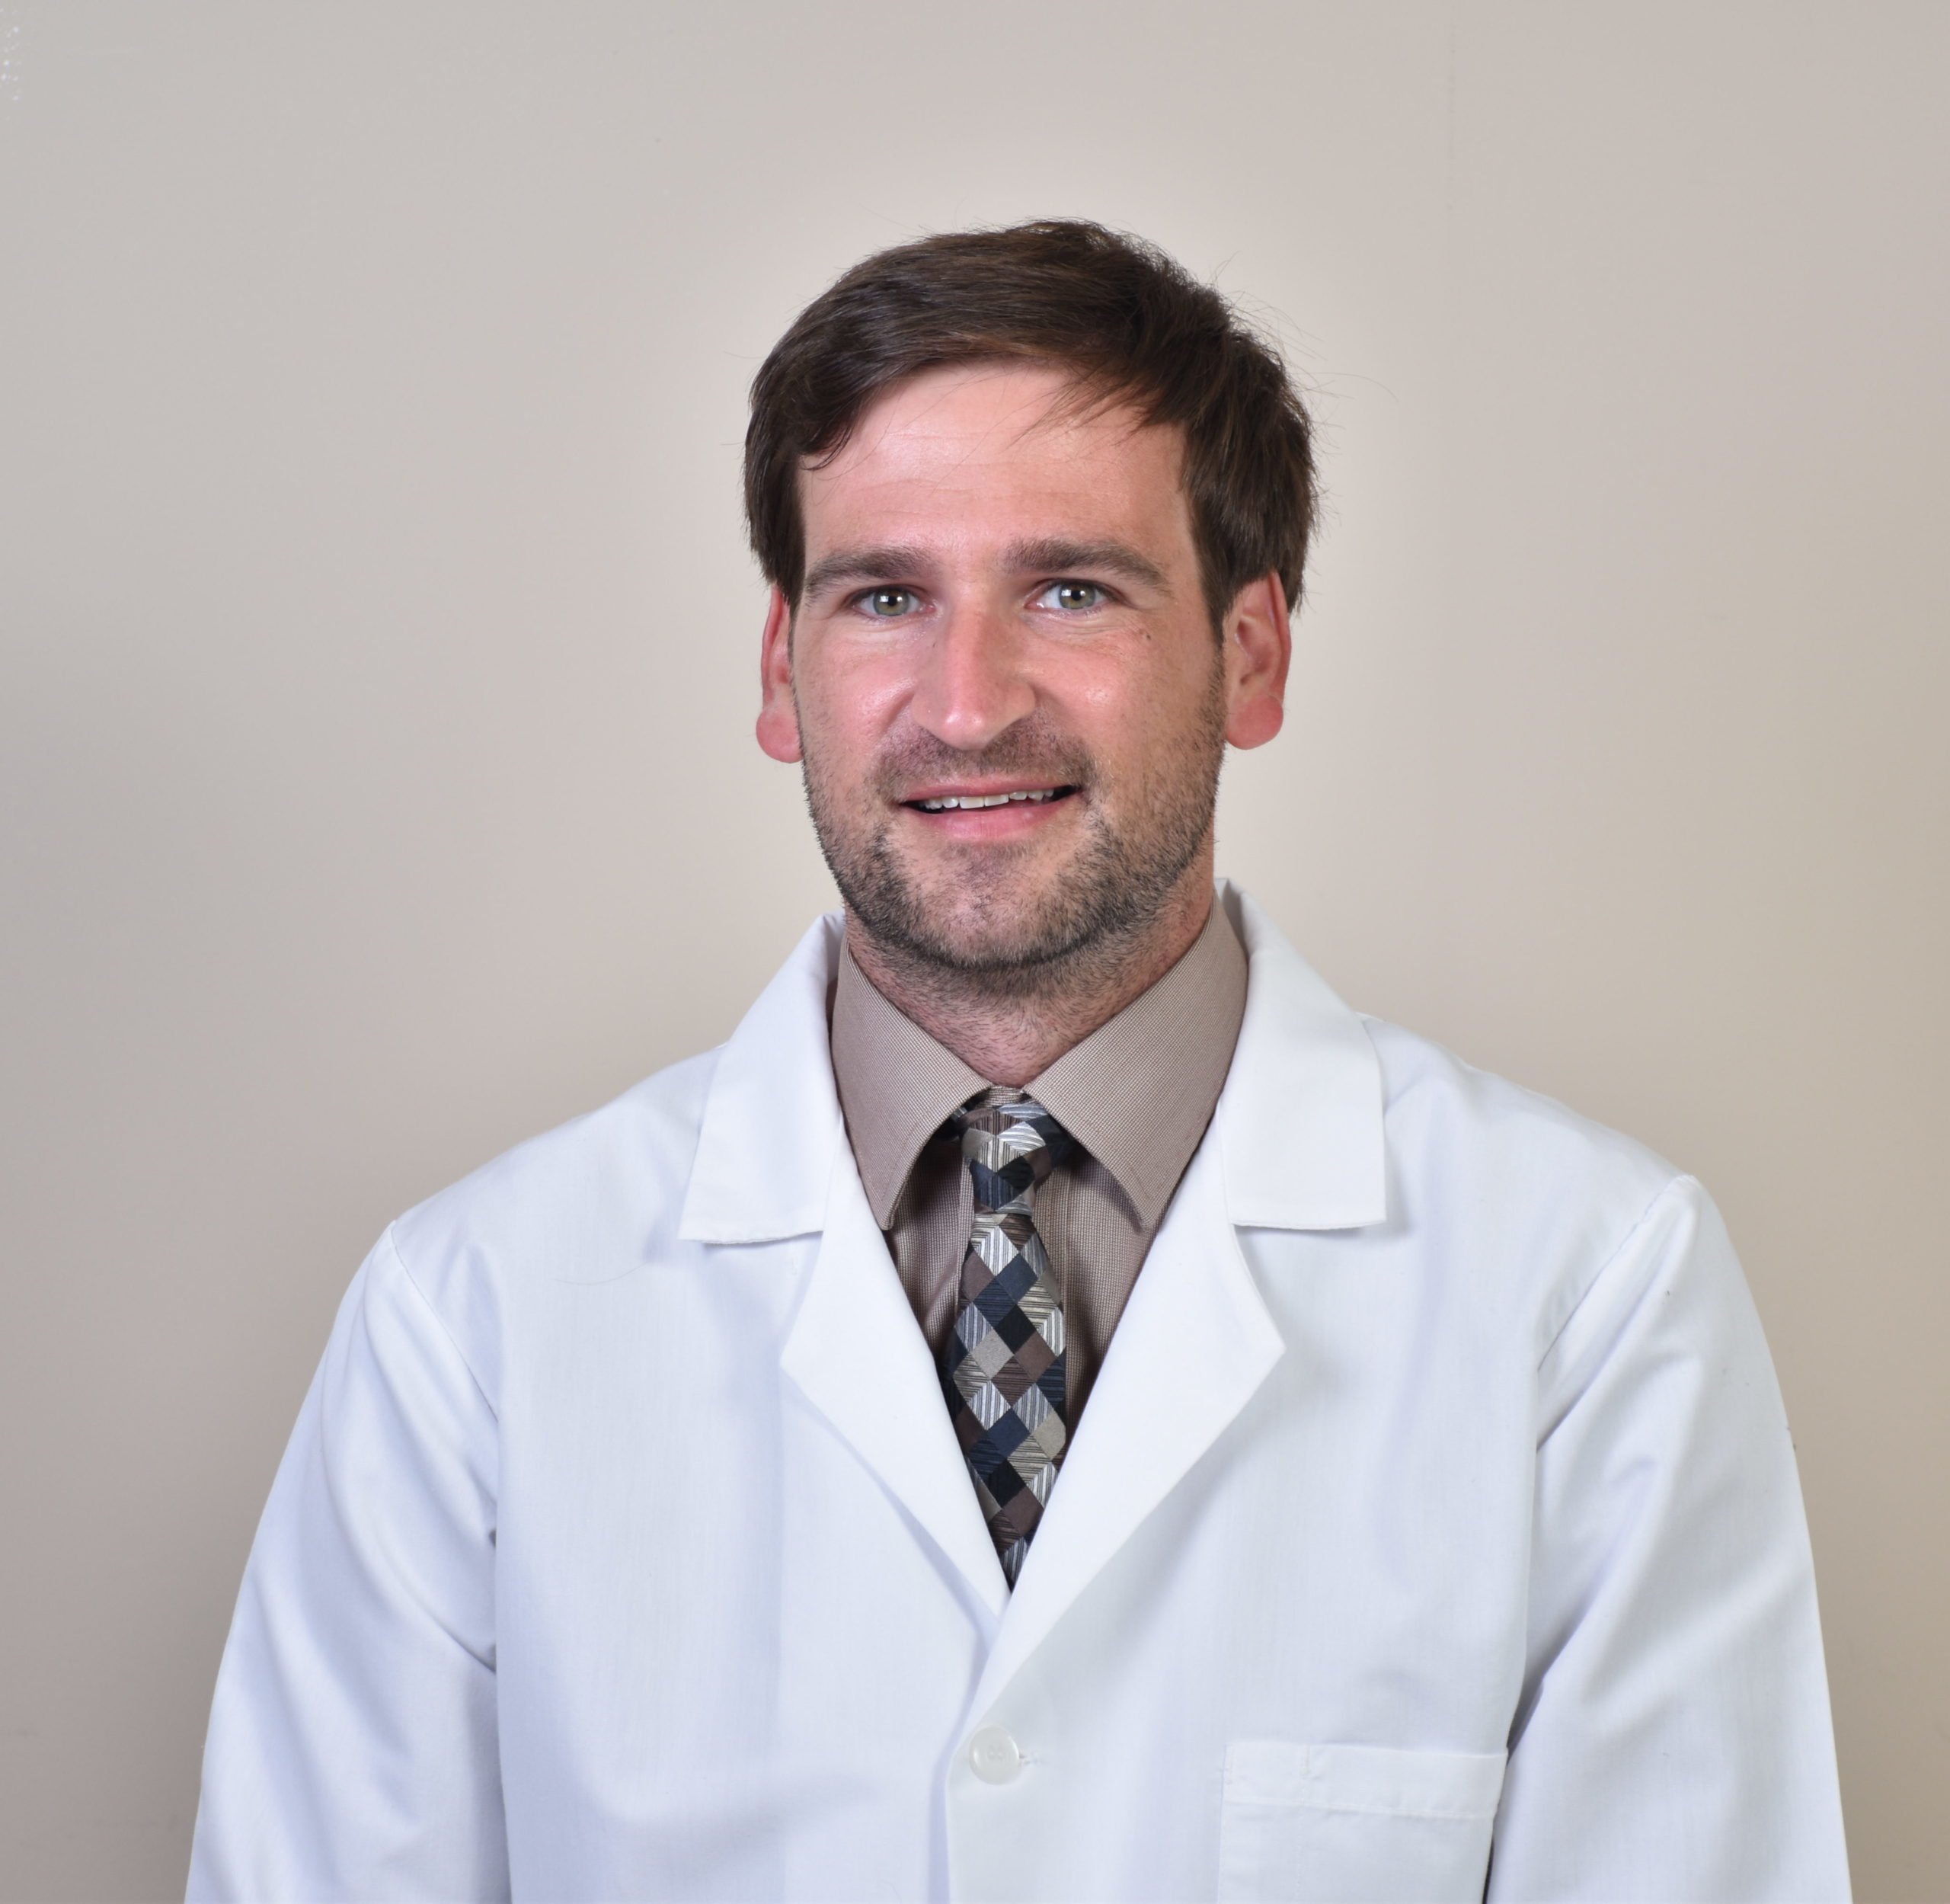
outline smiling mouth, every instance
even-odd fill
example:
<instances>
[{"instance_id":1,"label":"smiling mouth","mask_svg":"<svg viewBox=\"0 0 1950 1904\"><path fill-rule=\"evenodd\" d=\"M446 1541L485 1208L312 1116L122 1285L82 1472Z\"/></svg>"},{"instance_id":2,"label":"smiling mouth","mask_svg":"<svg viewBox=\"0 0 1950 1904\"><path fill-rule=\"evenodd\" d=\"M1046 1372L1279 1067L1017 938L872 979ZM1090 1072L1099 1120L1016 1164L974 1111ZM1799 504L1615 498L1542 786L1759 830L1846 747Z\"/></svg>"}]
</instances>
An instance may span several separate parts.
<instances>
[{"instance_id":1,"label":"smiling mouth","mask_svg":"<svg viewBox=\"0 0 1950 1904\"><path fill-rule=\"evenodd\" d=\"M902 802L911 810L929 813L993 808L1012 804L1045 804L1069 797L1077 791L1073 786L986 794L950 795L932 797Z\"/></svg>"}]
</instances>

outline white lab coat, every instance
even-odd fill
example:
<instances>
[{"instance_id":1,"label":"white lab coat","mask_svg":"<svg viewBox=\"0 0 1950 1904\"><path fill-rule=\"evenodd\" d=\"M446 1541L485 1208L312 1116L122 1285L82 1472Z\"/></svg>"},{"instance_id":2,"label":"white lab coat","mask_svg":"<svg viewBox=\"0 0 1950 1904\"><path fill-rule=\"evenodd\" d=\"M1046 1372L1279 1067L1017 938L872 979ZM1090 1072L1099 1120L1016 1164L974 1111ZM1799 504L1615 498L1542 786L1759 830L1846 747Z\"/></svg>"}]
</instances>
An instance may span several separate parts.
<instances>
[{"instance_id":1,"label":"white lab coat","mask_svg":"<svg viewBox=\"0 0 1950 1904\"><path fill-rule=\"evenodd\" d=\"M1252 958L1247 1013L1228 1083L1119 1325L1015 1593L1005 1590L919 1330L858 1182L835 1098L825 1017L838 921L818 923L726 1045L507 1155L395 1224L353 1283L264 1513L217 1687L190 1890L196 1899L1834 1899L1847 1884L1811 1563L1787 1427L1759 1325L1718 1216L1699 1188L1637 1146L1343 1006L1243 894L1220 888Z\"/></svg>"}]
</instances>

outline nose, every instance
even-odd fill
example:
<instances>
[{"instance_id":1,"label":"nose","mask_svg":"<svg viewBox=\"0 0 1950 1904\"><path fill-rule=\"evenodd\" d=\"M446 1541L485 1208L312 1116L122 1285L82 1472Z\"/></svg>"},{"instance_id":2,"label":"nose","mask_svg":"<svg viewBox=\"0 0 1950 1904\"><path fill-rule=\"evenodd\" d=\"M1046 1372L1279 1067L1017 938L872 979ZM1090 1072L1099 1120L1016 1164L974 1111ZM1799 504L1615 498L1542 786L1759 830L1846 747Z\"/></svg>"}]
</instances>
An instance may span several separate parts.
<instances>
[{"instance_id":1,"label":"nose","mask_svg":"<svg viewBox=\"0 0 1950 1904\"><path fill-rule=\"evenodd\" d=\"M1034 709L1037 698L1018 633L1006 617L982 605L962 603L951 610L932 641L909 710L913 719L946 744L961 751L978 751Z\"/></svg>"}]
</instances>

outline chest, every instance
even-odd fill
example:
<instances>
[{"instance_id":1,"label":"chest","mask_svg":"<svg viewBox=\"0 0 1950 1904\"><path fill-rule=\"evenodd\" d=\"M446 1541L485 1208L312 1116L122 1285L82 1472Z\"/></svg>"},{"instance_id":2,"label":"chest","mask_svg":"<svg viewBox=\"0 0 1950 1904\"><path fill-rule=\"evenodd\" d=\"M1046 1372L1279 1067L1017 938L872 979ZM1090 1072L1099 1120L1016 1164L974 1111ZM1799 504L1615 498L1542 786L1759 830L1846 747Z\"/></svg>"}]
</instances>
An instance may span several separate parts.
<instances>
[{"instance_id":1,"label":"chest","mask_svg":"<svg viewBox=\"0 0 1950 1904\"><path fill-rule=\"evenodd\" d=\"M1131 1857L1130 1818L1157 1820L1159 1845L1216 1871L1228 1755L1241 1741L1387 1741L1406 1751L1499 1749L1520 1682L1530 1475L1528 1370L1521 1341L1488 1317L1447 1315L1425 1269L1320 1239L1245 1235L1243 1260L1283 1345L1275 1362L1152 1507L1090 1557L1072 1598L999 1688L983 1682L1021 1607L994 1608L895 1486L788 1373L786 1351L818 1262L814 1243L778 1246L764 1262L671 1264L599 1285L549 1291L517 1332L503 1400L497 1574L504 1769L513 1842L519 1816L583 1818L606 1856L695 1859L692 1894L801 1890L791 1870L746 1868L753 1857L850 1871L862 1845L897 1864L896 1894L924 1894L967 1736L977 1723L1002 1726L1041 1769L1032 1790L1067 1794L1039 1831L1106 1838L1094 1855ZM1069 1519L1075 1550L1109 1493L1143 1480L1120 1458L1133 1412L1178 1410L1168 1357L1120 1368L1114 1348L1098 1407L1085 1418L1039 1541ZM941 1402L889 1371L882 1397L888 1433L923 1441L935 1424L900 1413ZM951 1464L932 1478L945 1492L969 1485ZM739 1820L769 1819L761 1845ZM599 1888L624 1873L580 1873ZM852 1372L872 1386L871 1354Z\"/></svg>"}]
</instances>

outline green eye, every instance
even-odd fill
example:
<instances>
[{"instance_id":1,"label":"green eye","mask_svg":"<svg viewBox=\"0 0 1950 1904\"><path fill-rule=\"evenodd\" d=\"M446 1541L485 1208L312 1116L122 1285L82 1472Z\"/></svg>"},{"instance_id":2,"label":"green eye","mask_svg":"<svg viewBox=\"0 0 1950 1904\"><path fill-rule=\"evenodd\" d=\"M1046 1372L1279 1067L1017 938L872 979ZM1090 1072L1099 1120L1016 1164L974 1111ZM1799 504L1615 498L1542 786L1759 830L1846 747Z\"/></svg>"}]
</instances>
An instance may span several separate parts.
<instances>
[{"instance_id":1,"label":"green eye","mask_svg":"<svg viewBox=\"0 0 1950 1904\"><path fill-rule=\"evenodd\" d=\"M1052 584L1047 593L1053 605L1060 610L1074 612L1088 610L1102 605L1104 591L1097 584L1083 581L1067 581Z\"/></svg>"},{"instance_id":2,"label":"green eye","mask_svg":"<svg viewBox=\"0 0 1950 1904\"><path fill-rule=\"evenodd\" d=\"M865 606L871 615L883 618L896 617L911 613L917 600L912 590L900 587L886 587L873 590L865 598Z\"/></svg>"}]
</instances>

